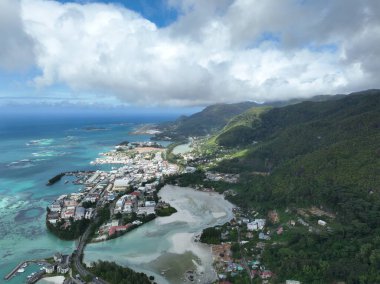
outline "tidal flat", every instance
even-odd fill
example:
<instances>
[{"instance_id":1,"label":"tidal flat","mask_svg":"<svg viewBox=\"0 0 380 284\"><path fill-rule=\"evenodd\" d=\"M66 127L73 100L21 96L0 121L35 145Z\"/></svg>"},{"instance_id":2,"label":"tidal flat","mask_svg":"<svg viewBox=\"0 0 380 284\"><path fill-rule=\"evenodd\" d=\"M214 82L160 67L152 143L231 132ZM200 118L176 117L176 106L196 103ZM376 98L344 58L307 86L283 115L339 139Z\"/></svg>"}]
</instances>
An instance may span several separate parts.
<instances>
[{"instance_id":1,"label":"tidal flat","mask_svg":"<svg viewBox=\"0 0 380 284\"><path fill-rule=\"evenodd\" d=\"M212 258L210 246L194 241L195 236L201 233L204 228L221 224L230 221L233 217L232 209L234 206L221 195L217 193L204 192L189 188L167 185L158 193L161 198L176 208L178 212L168 217L160 217L119 238L100 243L89 244L86 248L84 254L84 262L88 264L99 259L111 261L154 276L159 283L182 283L186 281L186 271L193 271L198 283L210 283L215 279L216 275L212 267Z\"/></svg>"}]
</instances>

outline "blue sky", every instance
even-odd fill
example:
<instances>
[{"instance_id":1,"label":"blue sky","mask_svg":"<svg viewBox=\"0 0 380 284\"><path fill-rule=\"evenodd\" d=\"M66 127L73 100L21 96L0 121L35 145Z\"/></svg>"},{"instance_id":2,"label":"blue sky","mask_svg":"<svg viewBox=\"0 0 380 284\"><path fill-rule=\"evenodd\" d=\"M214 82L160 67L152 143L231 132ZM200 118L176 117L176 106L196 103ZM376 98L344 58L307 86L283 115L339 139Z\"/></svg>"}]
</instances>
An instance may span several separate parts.
<instances>
[{"instance_id":1,"label":"blue sky","mask_svg":"<svg viewBox=\"0 0 380 284\"><path fill-rule=\"evenodd\" d=\"M178 16L178 10L174 8L169 6L166 0L108 0L104 1L84 0L78 0L74 1L66 0L60 0L61 3L66 3L75 2L84 4L89 3L98 3L113 4L122 6L134 11L140 14L145 18L154 23L158 26L163 27L167 26L176 20Z\"/></svg>"},{"instance_id":2,"label":"blue sky","mask_svg":"<svg viewBox=\"0 0 380 284\"><path fill-rule=\"evenodd\" d=\"M71 105L100 107L173 108L182 108L191 110L214 103L226 103L250 100L259 102L309 97L320 94L348 93L359 90L379 87L378 80L380 49L380 2L367 0L323 0L319 1L277 0L120 0L107 1L72 0L1 0L0 8L0 105L51 105L60 106Z\"/></svg>"}]
</instances>

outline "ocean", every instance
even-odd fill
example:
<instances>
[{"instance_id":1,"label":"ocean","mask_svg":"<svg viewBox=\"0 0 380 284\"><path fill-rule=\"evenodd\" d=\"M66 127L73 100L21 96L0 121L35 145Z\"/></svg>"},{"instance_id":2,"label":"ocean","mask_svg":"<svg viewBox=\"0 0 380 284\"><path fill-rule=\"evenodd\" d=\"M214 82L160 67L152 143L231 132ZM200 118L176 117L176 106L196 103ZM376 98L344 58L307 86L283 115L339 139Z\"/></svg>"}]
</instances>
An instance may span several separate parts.
<instances>
[{"instance_id":1,"label":"ocean","mask_svg":"<svg viewBox=\"0 0 380 284\"><path fill-rule=\"evenodd\" d=\"M129 133L144 123L154 123L176 119L174 115L143 115L145 116L115 114L104 112L100 114L94 113L79 113L81 112L39 114L38 112L25 113L0 113L0 264L0 280L21 261L29 259L38 259L52 256L53 252L71 253L75 245L73 241L61 241L46 230L45 223L45 214L47 206L60 195L78 191L80 186L64 182L70 178L66 177L52 186L46 186L47 181L60 172L76 170L90 170L105 169L100 166L91 166L89 162L96 158L100 152L104 152L111 149L117 144L123 141L147 141L151 137L147 135L133 135ZM24 283L26 278L37 267L29 267L25 272L19 274L6 283Z\"/></svg>"}]
</instances>

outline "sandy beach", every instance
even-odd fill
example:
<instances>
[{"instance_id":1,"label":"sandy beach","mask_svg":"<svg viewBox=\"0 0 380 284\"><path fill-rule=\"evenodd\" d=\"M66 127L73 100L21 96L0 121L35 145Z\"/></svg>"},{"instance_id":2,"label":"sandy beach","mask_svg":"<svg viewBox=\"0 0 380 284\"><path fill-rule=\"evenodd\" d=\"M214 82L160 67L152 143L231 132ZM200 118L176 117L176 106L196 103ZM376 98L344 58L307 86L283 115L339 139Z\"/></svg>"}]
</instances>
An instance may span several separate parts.
<instances>
[{"instance_id":1,"label":"sandy beach","mask_svg":"<svg viewBox=\"0 0 380 284\"><path fill-rule=\"evenodd\" d=\"M62 284L64 282L65 278L64 276L55 276L53 277L47 277L42 279L37 282L39 284Z\"/></svg>"}]
</instances>

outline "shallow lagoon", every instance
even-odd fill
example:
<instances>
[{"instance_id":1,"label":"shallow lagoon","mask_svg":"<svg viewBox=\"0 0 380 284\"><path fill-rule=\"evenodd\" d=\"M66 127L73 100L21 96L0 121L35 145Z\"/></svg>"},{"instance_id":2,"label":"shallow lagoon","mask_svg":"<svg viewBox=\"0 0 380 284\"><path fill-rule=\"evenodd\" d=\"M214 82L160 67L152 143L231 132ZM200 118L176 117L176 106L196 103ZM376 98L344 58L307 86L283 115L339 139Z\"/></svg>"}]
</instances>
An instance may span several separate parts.
<instances>
[{"instance_id":1,"label":"shallow lagoon","mask_svg":"<svg viewBox=\"0 0 380 284\"><path fill-rule=\"evenodd\" d=\"M0 278L1 284L4 275L8 273L22 260L49 257L57 251L64 253L71 253L75 247L74 242L60 240L48 232L45 225L45 208L60 195L78 191L79 187L70 183L65 184L68 176L52 186L45 186L48 180L62 171L106 169L105 166L90 166L90 161L98 157L98 153L109 150L122 141L148 141L150 136L146 135L128 135L133 129L146 122L146 118L116 117L102 117L98 115L89 118L65 116L48 117L49 119L34 117L23 117L18 114L5 118L0 112ZM26 276L31 273L33 269L26 270L6 283L13 284L25 283ZM88 125L102 130L94 131L88 131ZM149 118L155 123L160 119Z\"/></svg>"},{"instance_id":2,"label":"shallow lagoon","mask_svg":"<svg viewBox=\"0 0 380 284\"><path fill-rule=\"evenodd\" d=\"M200 283L210 283L216 276L212 268L212 259L210 247L193 241L194 237L207 227L223 224L233 218L232 210L233 205L224 199L222 195L215 193L202 192L193 189L167 185L160 191L159 196L176 208L178 212L168 217L160 217L119 238L105 242L92 244L86 246L84 261L88 263L99 259L117 262L122 265L126 265L136 270L144 272L150 275L154 275L158 283L184 283L184 273L189 270L197 270Z\"/></svg>"}]
</instances>

